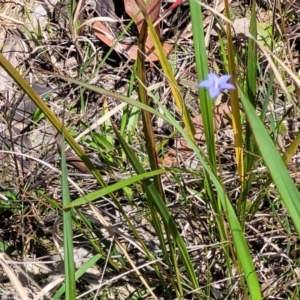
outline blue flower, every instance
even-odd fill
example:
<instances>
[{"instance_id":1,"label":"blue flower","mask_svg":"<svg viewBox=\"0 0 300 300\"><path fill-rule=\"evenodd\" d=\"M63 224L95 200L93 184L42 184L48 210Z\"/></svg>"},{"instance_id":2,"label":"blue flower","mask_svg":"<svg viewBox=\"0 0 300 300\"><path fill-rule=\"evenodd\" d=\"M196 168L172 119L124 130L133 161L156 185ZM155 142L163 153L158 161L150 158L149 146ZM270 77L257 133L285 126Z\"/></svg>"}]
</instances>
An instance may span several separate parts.
<instances>
[{"instance_id":1,"label":"blue flower","mask_svg":"<svg viewBox=\"0 0 300 300\"><path fill-rule=\"evenodd\" d=\"M207 88L210 96L213 99L217 97L223 90L234 90L235 88L232 84L228 83L228 82L231 77L231 75L223 75L219 77L214 73L209 73L208 75L208 79L200 82L198 86L201 88Z\"/></svg>"}]
</instances>

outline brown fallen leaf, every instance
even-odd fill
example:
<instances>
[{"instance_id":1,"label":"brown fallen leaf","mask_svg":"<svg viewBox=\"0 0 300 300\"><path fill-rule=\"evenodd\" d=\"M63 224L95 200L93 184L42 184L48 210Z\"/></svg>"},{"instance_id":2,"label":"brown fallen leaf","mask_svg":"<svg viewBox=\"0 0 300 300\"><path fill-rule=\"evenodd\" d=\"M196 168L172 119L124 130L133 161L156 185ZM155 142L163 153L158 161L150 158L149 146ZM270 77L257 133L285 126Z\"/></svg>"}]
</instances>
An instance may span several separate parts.
<instances>
[{"instance_id":1,"label":"brown fallen leaf","mask_svg":"<svg viewBox=\"0 0 300 300\"><path fill-rule=\"evenodd\" d=\"M111 48L116 42L116 37L112 35L112 32L104 24L97 20L92 27L93 34ZM116 45L114 49L117 52L123 55L127 56L132 60L136 60L138 56L138 45L130 45L119 42ZM153 23L158 19L161 5L161 0L151 0L146 6L150 18ZM147 56L145 61L150 62L158 61L157 53L152 40L148 35L145 46L146 51L145 55ZM125 0L124 3L127 14L132 18L139 12L139 8L135 2L135 0ZM140 32L143 22L145 22L143 14L139 13L135 20L135 23L137 27L139 32ZM164 42L162 46L167 57L171 52L174 47L170 44ZM161 37L160 29L160 25L158 23L155 28L159 38Z\"/></svg>"},{"instance_id":2,"label":"brown fallen leaf","mask_svg":"<svg viewBox=\"0 0 300 300\"><path fill-rule=\"evenodd\" d=\"M92 28L93 34L97 37L103 42L110 47L111 47L115 44L116 40L112 35L110 31L101 23L101 22L97 21L93 24ZM136 45L131 45L125 44L118 42L114 49L114 50L119 53L123 55L128 56L131 60L135 60L137 59L138 51L138 46ZM158 61L158 57L155 53L155 50L153 53L154 47L153 45L150 49L146 47L146 54L145 52L147 62L151 62ZM172 49L172 45L171 45L167 43L163 43L163 48L166 54L167 55L171 53Z\"/></svg>"},{"instance_id":3,"label":"brown fallen leaf","mask_svg":"<svg viewBox=\"0 0 300 300\"><path fill-rule=\"evenodd\" d=\"M138 29L139 33L141 32L143 24L145 21L143 13L138 13L141 7L145 7L145 14L146 12L154 25L159 18L160 8L161 10L162 0L149 0L148 3L141 2L141 0L124 0L125 9L127 13L134 21ZM146 51L152 51L154 55L152 61L157 61L158 57L156 54L156 50L153 42L149 34L146 40L145 47ZM165 42L163 45L164 53L168 56L172 50L173 46ZM158 22L155 26L155 28L158 38L161 39L160 23ZM141 3L138 6L137 2Z\"/></svg>"},{"instance_id":4,"label":"brown fallen leaf","mask_svg":"<svg viewBox=\"0 0 300 300\"><path fill-rule=\"evenodd\" d=\"M145 21L144 17L142 13L139 13L136 17L136 15L140 10L140 9L135 0L124 0L125 9L128 15L133 19L137 27L139 32L141 32L142 26ZM145 7L150 18L153 24L156 22L159 17L159 14L161 6L161 0L150 0L146 5L145 3ZM155 27L158 37L161 38L160 26L158 23Z\"/></svg>"}]
</instances>

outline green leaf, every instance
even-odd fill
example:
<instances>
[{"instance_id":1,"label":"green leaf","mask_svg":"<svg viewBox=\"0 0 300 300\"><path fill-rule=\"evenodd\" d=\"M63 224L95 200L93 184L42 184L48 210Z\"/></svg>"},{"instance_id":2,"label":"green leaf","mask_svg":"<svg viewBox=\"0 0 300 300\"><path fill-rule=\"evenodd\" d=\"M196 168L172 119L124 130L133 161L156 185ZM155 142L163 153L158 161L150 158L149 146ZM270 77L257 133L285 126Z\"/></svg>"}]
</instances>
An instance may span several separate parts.
<instances>
[{"instance_id":1,"label":"green leaf","mask_svg":"<svg viewBox=\"0 0 300 300\"><path fill-rule=\"evenodd\" d=\"M241 99L245 111L252 129L253 134L256 140L261 154L266 164L269 169L271 175L281 197L292 219L297 230L300 236L300 196L298 191L293 181L290 176L288 171L281 157L275 147L267 131L250 102L246 97L244 93L240 90Z\"/></svg>"},{"instance_id":2,"label":"green leaf","mask_svg":"<svg viewBox=\"0 0 300 300\"><path fill-rule=\"evenodd\" d=\"M63 234L64 256L65 282L66 282L66 300L76 300L75 270L74 262L73 243L72 217L73 212L71 208L63 211ZM61 151L62 171L62 182L63 202L64 207L70 203L70 199L67 167L66 162L65 146L64 133L62 135Z\"/></svg>"},{"instance_id":3,"label":"green leaf","mask_svg":"<svg viewBox=\"0 0 300 300\"><path fill-rule=\"evenodd\" d=\"M85 204L98 199L103 196L124 188L128 186L137 182L145 180L158 175L166 173L168 171L161 169L153 171L137 175L121 181L107 187L94 192L88 194L73 201L64 207L64 209L69 209L69 208Z\"/></svg>"}]
</instances>

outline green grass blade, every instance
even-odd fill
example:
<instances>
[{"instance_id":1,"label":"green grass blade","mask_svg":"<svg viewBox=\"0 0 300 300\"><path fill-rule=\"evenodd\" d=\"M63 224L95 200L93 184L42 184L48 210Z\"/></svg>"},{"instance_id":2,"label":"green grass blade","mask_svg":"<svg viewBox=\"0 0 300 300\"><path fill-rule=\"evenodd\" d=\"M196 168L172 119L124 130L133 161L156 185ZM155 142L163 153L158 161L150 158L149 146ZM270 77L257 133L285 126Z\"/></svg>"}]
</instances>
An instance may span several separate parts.
<instances>
[{"instance_id":1,"label":"green grass blade","mask_svg":"<svg viewBox=\"0 0 300 300\"><path fill-rule=\"evenodd\" d=\"M238 215L242 216L241 217L241 222L243 229L245 224L246 216L246 210L247 196L252 183L253 175L250 170L254 167L253 166L257 159L257 148L253 139L252 132L250 127L248 123L246 123L245 136L245 149L244 168L245 172L248 176L243 185L243 191L238 202L237 209ZM252 39L248 39L248 44L247 51L248 55L247 60L247 66L246 78L247 90L248 96L253 106L256 107L256 99L257 65L257 47L255 43ZM255 1L253 1L252 6L251 12L250 27L250 32L255 38L257 35L256 8Z\"/></svg>"},{"instance_id":2,"label":"green grass blade","mask_svg":"<svg viewBox=\"0 0 300 300\"><path fill-rule=\"evenodd\" d=\"M192 264L184 242L178 231L176 224L174 220L170 214L163 200L160 196L157 190L153 184L148 178L143 181L143 186L147 197L149 209L153 209L155 205L155 209L162 219L166 232L170 232L174 240L174 242L177 246L193 288L197 289L199 287L197 278ZM115 128L115 132L118 138L118 139L127 155L128 160L130 161L135 170L138 174L145 173L145 171L128 146L117 130ZM170 260L169 255L165 248L165 244L161 229L159 224L152 224L155 226L156 232L160 240L162 249L164 253L166 261ZM173 260L173 268L177 269L177 262ZM158 218L153 220L156 222L159 222ZM169 247L172 247L172 244L169 244ZM178 286L180 292L181 287ZM152 218L154 215L152 213ZM179 285L181 283L176 283Z\"/></svg>"},{"instance_id":3,"label":"green grass blade","mask_svg":"<svg viewBox=\"0 0 300 300\"><path fill-rule=\"evenodd\" d=\"M223 209L226 213L229 222L230 230L232 235L235 248L238 258L243 270L243 273L247 281L249 290L251 295L252 299L258 300L262 299L258 278L255 270L247 243L241 227L232 204L228 198L221 183L219 179L216 175L211 166L208 164L204 154L203 154L198 146L190 139L188 135L185 131L171 115L166 108L165 109L156 98L156 102L160 107L165 114L171 125L178 130L188 143L189 146L197 156L206 172L207 172L208 176L214 185L217 193L222 205Z\"/></svg>"},{"instance_id":4,"label":"green grass blade","mask_svg":"<svg viewBox=\"0 0 300 300\"><path fill-rule=\"evenodd\" d=\"M203 22L203 18L201 6L198 2L199 1L189 0L193 32L194 50L195 51L196 67L198 78L198 83L206 79L208 74L208 65L205 44L204 31ZM209 158L211 164L216 171L216 163L215 142L214 133L213 110L213 103L205 89L199 89L200 106L203 123L203 127L207 145Z\"/></svg>"},{"instance_id":5,"label":"green grass blade","mask_svg":"<svg viewBox=\"0 0 300 300\"><path fill-rule=\"evenodd\" d=\"M73 242L72 219L72 209L68 209L63 211L63 231L64 261L65 276L66 294L66 300L76 300L75 272L74 260L73 247ZM62 185L63 203L64 207L70 203L70 199L69 188L67 167L66 162L65 147L64 134L62 134L61 156L62 166Z\"/></svg>"},{"instance_id":6,"label":"green grass blade","mask_svg":"<svg viewBox=\"0 0 300 300\"><path fill-rule=\"evenodd\" d=\"M22 89L44 114L54 127L55 127L60 133L62 129L66 140L72 148L89 169L98 181L104 186L106 185L102 177L88 157L79 145L74 139L71 134L70 134L51 110L39 96L35 91L29 84L9 62L0 52L0 64ZM54 75L57 77L59 75Z\"/></svg>"},{"instance_id":7,"label":"green grass blade","mask_svg":"<svg viewBox=\"0 0 300 300\"><path fill-rule=\"evenodd\" d=\"M204 31L202 8L199 2L192 0L189 0L193 33L193 38L198 82L200 82L207 79L208 71L208 64L205 44ZM214 129L213 106L213 102L206 89L199 89L198 93L199 95L199 101L201 117L203 122L203 129L205 137L205 142L207 146L208 155L210 164L214 171L217 171L216 150ZM211 202L216 215L219 215L218 206L211 182L210 178L205 172L205 188ZM223 226L223 222L219 222L218 227L221 231L225 231L221 227Z\"/></svg>"},{"instance_id":8,"label":"green grass blade","mask_svg":"<svg viewBox=\"0 0 300 300\"><path fill-rule=\"evenodd\" d=\"M75 280L78 280L81 276L85 274L88 269L94 266L97 261L102 258L103 258L101 254L97 254L94 256L86 262L76 271L75 276ZM61 296L65 293L66 289L66 285L65 284L60 287L60 288L55 294L52 298L54 300L60 299Z\"/></svg>"},{"instance_id":9,"label":"green grass blade","mask_svg":"<svg viewBox=\"0 0 300 300\"><path fill-rule=\"evenodd\" d=\"M65 209L89 203L102 197L106 195L119 190L125 187L152 177L166 173L168 171L161 169L153 171L152 171L145 173L140 174L121 181L111 185L107 187L88 194L73 201L63 208Z\"/></svg>"},{"instance_id":10,"label":"green grass blade","mask_svg":"<svg viewBox=\"0 0 300 300\"><path fill-rule=\"evenodd\" d=\"M300 196L298 191L294 183L289 174L284 162L280 156L273 143L268 133L257 114L255 110L249 101L240 89L242 103L252 129L253 134L256 140L261 154L269 170L274 182L277 187L278 191L282 198L282 200L286 207L294 223L296 230L300 236Z\"/></svg>"},{"instance_id":11,"label":"green grass blade","mask_svg":"<svg viewBox=\"0 0 300 300\"><path fill-rule=\"evenodd\" d=\"M252 39L248 39L248 47L247 54L248 52L247 63L247 73L246 71L247 90L249 99L255 108L256 106L256 96L257 62L257 47L255 41ZM255 2L253 0L251 12L250 27L250 33L256 40L257 34L256 9Z\"/></svg>"}]
</instances>

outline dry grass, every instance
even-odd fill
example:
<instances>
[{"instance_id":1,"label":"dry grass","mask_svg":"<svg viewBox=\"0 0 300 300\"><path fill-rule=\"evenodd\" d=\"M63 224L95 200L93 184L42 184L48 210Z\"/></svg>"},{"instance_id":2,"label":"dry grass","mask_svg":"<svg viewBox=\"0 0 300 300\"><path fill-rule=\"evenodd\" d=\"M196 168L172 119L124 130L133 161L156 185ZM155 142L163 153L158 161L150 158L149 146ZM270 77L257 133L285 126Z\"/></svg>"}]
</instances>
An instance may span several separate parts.
<instances>
[{"instance_id":1,"label":"dry grass","mask_svg":"<svg viewBox=\"0 0 300 300\"><path fill-rule=\"evenodd\" d=\"M64 82L42 71L45 70L78 78L120 94L127 94L131 86L133 62L113 52L102 65L103 59L109 49L91 34L89 26L85 26L77 40L66 16L66 8L57 4L48 6L53 18L48 15L39 18L40 33L36 22L31 26L28 18L41 13L36 11L36 3L6 3L2 4L0 18L2 25L0 32L2 51L22 74L37 87L37 83L44 88L41 93L48 93L48 104L57 115L64 119L76 137L101 120L101 131L96 128L97 137L87 133L79 140L91 159L95 161L109 183L131 176L132 172L121 154L108 120L101 119L107 113L121 104L115 99L99 95ZM56 134L47 121L32 110L29 116L16 120L15 113L20 107L20 99L17 87L1 69L0 93L3 128L1 146L5 150L23 152L26 156L1 155L0 174L0 229L2 245L10 257L1 257L0 295L8 293L26 300L21 290L25 289L29 299L42 299L42 291L56 290L63 280L62 259L62 232L59 210L49 199L61 204L61 188L59 180L60 158L57 148ZM186 157L181 153L176 152L176 158L182 168L178 173L166 176L163 180L170 213L174 216L192 259L202 288L203 300L208 293L210 299L243 299L243 287L237 284L237 271L228 279L226 260L211 207L205 200L206 196L202 188L202 169L192 156ZM264 186L268 175L259 161L254 172L256 176L248 197L249 203L258 202L257 212L249 212L245 233L257 269L265 299L299 299L299 238L273 186ZM89 207L82 208L90 228L78 220L74 242L76 249L76 268L80 267L84 261L101 251L111 251L115 246L114 235L118 237L117 249L120 253L111 253L113 261L117 261L120 254L125 252L153 288L160 284L156 275L122 215L117 210L108 197L92 203L99 215ZM164 34L177 48L170 56L170 61L182 86L182 93L192 115L197 116L199 111L196 90L193 49L187 8L183 6L164 22ZM133 293L152 299L146 292L135 272L117 271L104 259L90 269L77 281L78 295L87 300L100 293L103 299L133 299ZM118 193L119 200L149 249L157 254L157 260L161 260L161 251L158 240L149 223L149 217L141 190L138 185L128 191ZM219 171L233 202L237 201L240 194L235 168L233 143L230 124L223 119L216 133L218 140ZM298 119L294 118L275 83L278 99L275 107L269 107L268 114L274 116L275 123L282 125L278 134L278 145L282 151L287 148L298 129ZM283 12L287 16L285 26L288 30L289 39L283 39L275 45L285 52L288 42L290 49L283 58L287 66L299 73L299 41L292 15L300 10L294 2L289 9ZM177 118L178 114L158 64L147 70L149 86ZM69 161L71 198L77 198L83 190L86 194L99 187L90 174L82 174L77 165ZM213 26L213 20L209 18L207 24L210 65L213 69L223 69L223 60ZM174 131L157 118L152 123L156 127L157 141L167 141L161 152L168 152L178 136L168 140L169 133ZM148 164L143 151L144 138L140 135L141 123L137 122L131 133L131 146L143 164ZM290 171L295 181L299 183L298 150L290 165ZM241 0L231 6L237 18L247 11ZM242 37L236 37L237 47L240 51L240 69L246 54ZM81 16L85 19L96 16L93 6L88 3ZM124 111L117 109L111 120L120 128ZM262 92L260 98L264 97L266 77L259 82ZM267 65L262 56L261 66L268 75ZM272 135L274 124L267 124ZM18 130L15 138L12 132L13 128ZM104 138L112 144L103 143ZM154 292L159 297L159 288ZM187 295L186 299L192 299L192 295ZM194 168L192 172L184 169ZM261 5L260 10L267 10ZM226 98L217 101L225 102Z\"/></svg>"}]
</instances>

